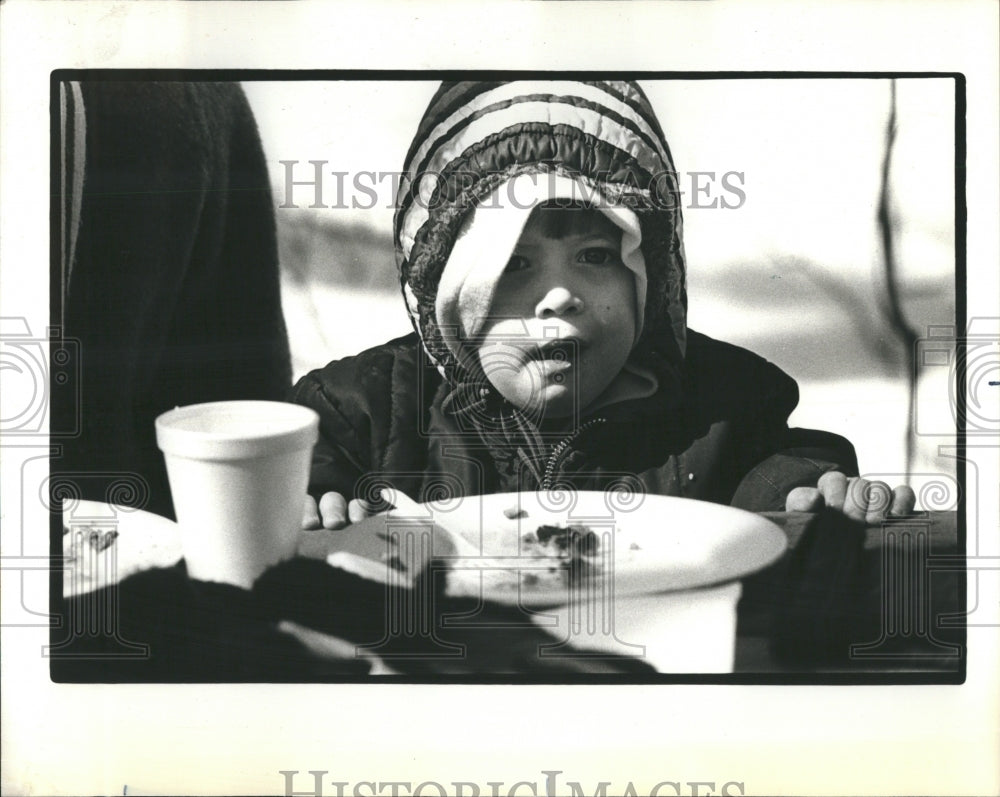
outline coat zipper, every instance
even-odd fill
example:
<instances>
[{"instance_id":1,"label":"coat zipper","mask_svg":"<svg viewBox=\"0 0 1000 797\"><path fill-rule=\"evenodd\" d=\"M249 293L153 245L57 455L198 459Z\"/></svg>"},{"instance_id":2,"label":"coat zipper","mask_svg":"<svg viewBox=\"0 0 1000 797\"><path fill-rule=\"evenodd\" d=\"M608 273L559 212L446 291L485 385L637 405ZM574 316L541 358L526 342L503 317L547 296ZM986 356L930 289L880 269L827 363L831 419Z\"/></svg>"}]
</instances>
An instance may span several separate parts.
<instances>
[{"instance_id":1,"label":"coat zipper","mask_svg":"<svg viewBox=\"0 0 1000 797\"><path fill-rule=\"evenodd\" d=\"M551 485L555 474L555 469L558 461L568 447L584 432L594 426L605 423L606 419L602 417L596 417L582 424L572 433L561 440L553 449L548 458L543 478L541 485L541 489L546 490L551 489Z\"/></svg>"}]
</instances>

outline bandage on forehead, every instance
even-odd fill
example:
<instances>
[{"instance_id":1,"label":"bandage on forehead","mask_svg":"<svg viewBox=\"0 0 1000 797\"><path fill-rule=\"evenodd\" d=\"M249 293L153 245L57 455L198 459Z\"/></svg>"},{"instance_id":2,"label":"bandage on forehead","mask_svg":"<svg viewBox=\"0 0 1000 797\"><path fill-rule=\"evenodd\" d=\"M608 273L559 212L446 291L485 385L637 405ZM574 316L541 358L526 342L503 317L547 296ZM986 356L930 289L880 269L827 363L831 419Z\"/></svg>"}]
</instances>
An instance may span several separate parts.
<instances>
[{"instance_id":1,"label":"bandage on forehead","mask_svg":"<svg viewBox=\"0 0 1000 797\"><path fill-rule=\"evenodd\" d=\"M585 201L587 205L599 211L622 231L621 260L634 276L636 297L634 341L638 339L643 328L647 282L645 262L641 250L641 232L636 214L629 209L612 205L580 178L551 174L521 174L500 185L469 214L458 235L438 285L435 308L438 324L446 344L457 356L462 341L478 334L488 316L498 282L533 211L540 205L553 200Z\"/></svg>"}]
</instances>

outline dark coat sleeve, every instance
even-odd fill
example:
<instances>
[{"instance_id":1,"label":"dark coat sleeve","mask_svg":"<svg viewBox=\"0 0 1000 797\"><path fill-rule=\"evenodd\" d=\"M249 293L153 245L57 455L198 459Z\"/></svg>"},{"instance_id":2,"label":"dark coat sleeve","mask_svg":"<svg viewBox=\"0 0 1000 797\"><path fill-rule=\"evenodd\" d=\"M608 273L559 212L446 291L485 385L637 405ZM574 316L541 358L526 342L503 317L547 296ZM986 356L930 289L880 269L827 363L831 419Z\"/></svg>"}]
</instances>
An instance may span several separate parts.
<instances>
[{"instance_id":1,"label":"dark coat sleeve","mask_svg":"<svg viewBox=\"0 0 1000 797\"><path fill-rule=\"evenodd\" d=\"M743 349L692 332L688 352L688 427L696 440L681 458L682 479L695 478L687 485L688 495L755 511L783 511L786 496L796 486L814 486L822 474L835 468L853 476L858 472L853 446L845 439L832 433L789 428L786 421L799 401L796 382L775 365Z\"/></svg>"},{"instance_id":2,"label":"dark coat sleeve","mask_svg":"<svg viewBox=\"0 0 1000 797\"><path fill-rule=\"evenodd\" d=\"M335 361L303 377L292 389L290 400L313 409L320 415L320 439L314 450L309 492L316 498L329 491L337 492L349 499L356 497L372 498L374 486L393 483L413 495L409 481L421 479L426 462L426 445L421 446L420 421L424 414L418 375L419 345L416 336L412 334L354 356Z\"/></svg>"},{"instance_id":3,"label":"dark coat sleeve","mask_svg":"<svg viewBox=\"0 0 1000 797\"><path fill-rule=\"evenodd\" d=\"M757 465L742 479L731 501L733 506L754 511L784 511L788 494L796 487L815 487L819 478L826 472L838 470L849 476L855 476L859 473L855 451L851 443L839 435L819 430L792 428L779 435L777 452L769 456Z\"/></svg>"}]
</instances>

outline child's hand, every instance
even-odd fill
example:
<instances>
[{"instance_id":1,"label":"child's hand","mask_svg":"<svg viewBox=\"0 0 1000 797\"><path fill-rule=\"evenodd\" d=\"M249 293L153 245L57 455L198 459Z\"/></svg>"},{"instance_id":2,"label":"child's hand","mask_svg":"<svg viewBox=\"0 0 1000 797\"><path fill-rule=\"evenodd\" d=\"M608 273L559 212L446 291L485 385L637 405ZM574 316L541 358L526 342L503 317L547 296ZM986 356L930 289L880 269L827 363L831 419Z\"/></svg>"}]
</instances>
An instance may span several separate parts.
<instances>
[{"instance_id":1,"label":"child's hand","mask_svg":"<svg viewBox=\"0 0 1000 797\"><path fill-rule=\"evenodd\" d=\"M321 498L318 505L312 497L307 495L305 499L303 522L303 529L315 529L322 528L334 530L343 528L351 523L357 522L373 514L373 509L368 502L357 499L347 502L343 495L335 492L327 492Z\"/></svg>"},{"instance_id":2,"label":"child's hand","mask_svg":"<svg viewBox=\"0 0 1000 797\"><path fill-rule=\"evenodd\" d=\"M859 477L847 477L842 473L834 471L825 474L819 479L816 488L799 487L792 490L786 500L786 511L798 511L813 512L825 507L843 512L848 517L863 523L875 523L887 516L905 516L913 511L916 501L914 491L905 485L890 489L886 483L878 481L871 482Z\"/></svg>"}]
</instances>

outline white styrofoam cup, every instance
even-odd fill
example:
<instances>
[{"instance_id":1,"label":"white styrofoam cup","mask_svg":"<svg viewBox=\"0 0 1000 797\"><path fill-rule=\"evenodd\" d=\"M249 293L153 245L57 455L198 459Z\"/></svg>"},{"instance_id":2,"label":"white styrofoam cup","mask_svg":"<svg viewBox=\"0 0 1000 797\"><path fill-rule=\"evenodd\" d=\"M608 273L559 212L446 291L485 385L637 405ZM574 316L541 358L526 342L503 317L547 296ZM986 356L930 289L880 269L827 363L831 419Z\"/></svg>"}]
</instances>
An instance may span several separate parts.
<instances>
[{"instance_id":1,"label":"white styrofoam cup","mask_svg":"<svg viewBox=\"0 0 1000 797\"><path fill-rule=\"evenodd\" d=\"M319 416L311 409L290 403L262 401L225 401L179 407L156 418L157 442L165 457L188 575L194 579L227 583L249 589L265 568L295 556L308 480L312 450L318 438Z\"/></svg>"}]
</instances>

